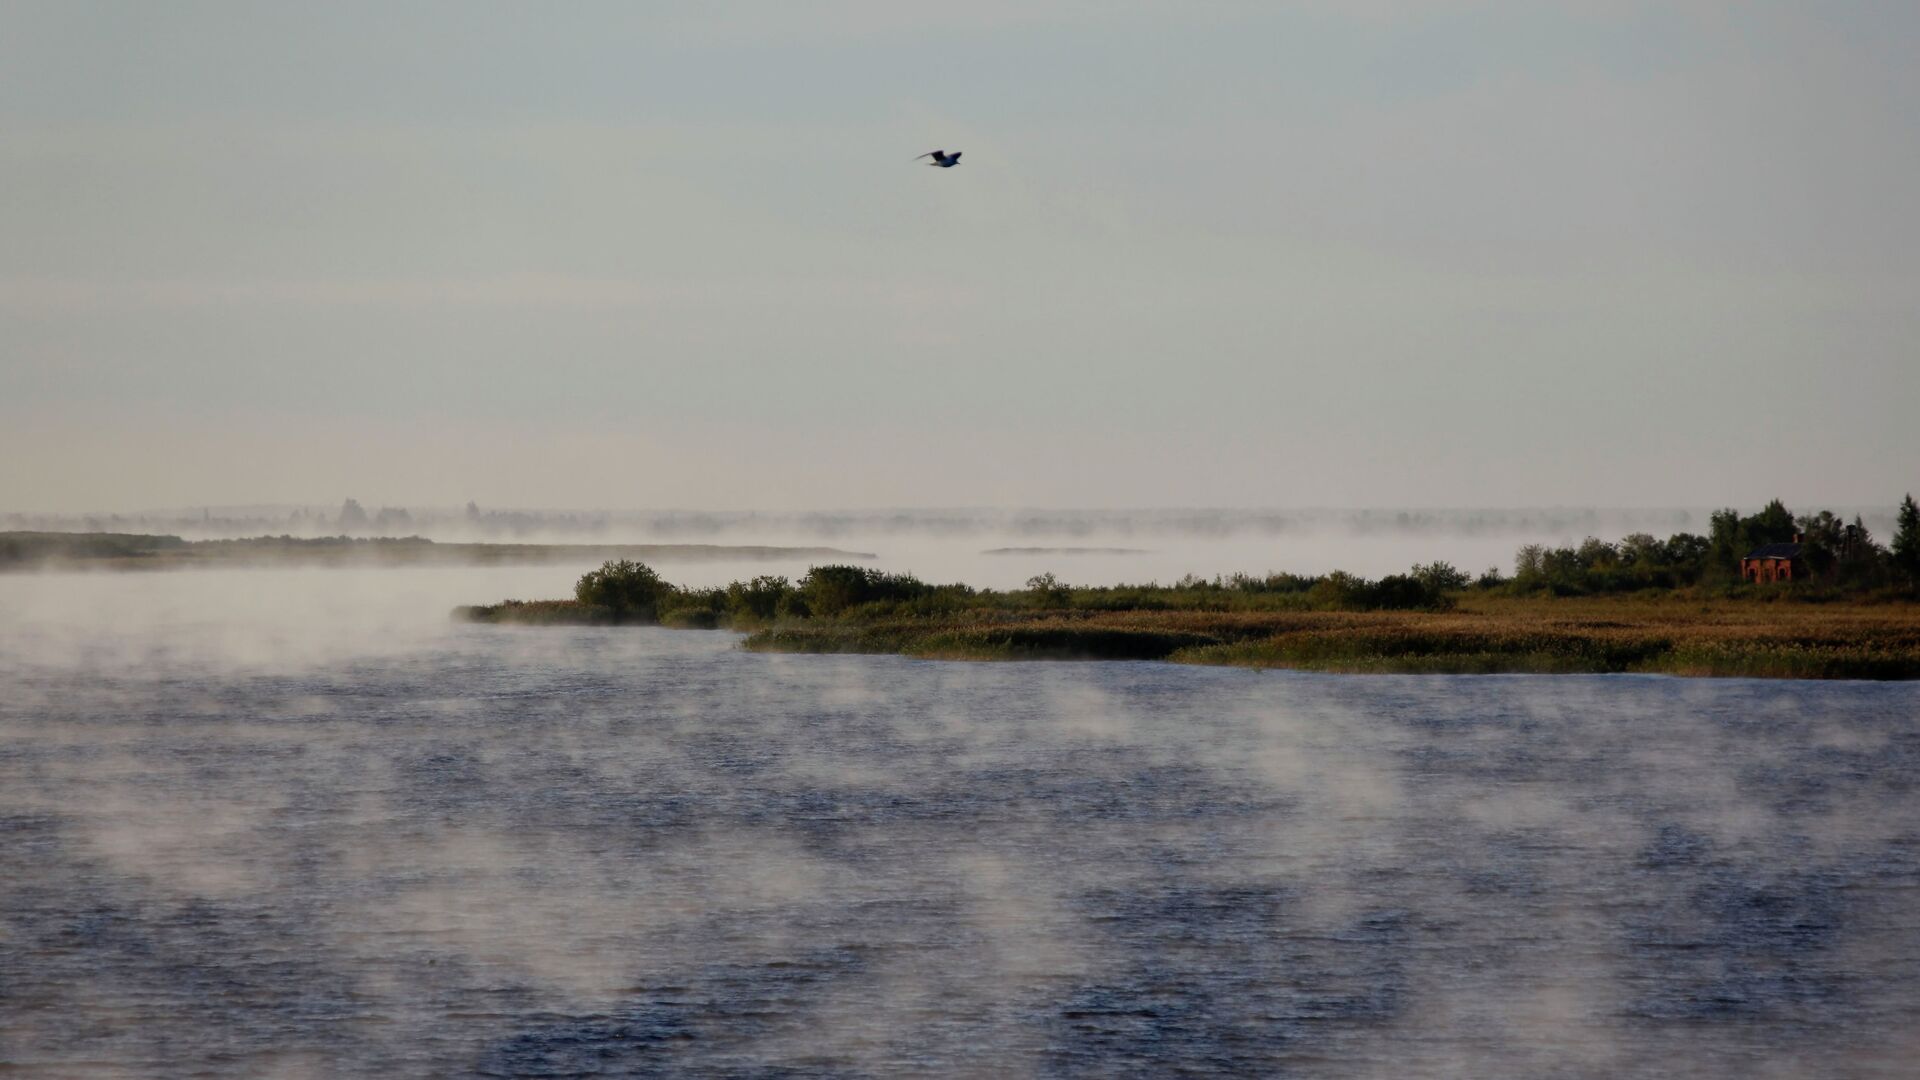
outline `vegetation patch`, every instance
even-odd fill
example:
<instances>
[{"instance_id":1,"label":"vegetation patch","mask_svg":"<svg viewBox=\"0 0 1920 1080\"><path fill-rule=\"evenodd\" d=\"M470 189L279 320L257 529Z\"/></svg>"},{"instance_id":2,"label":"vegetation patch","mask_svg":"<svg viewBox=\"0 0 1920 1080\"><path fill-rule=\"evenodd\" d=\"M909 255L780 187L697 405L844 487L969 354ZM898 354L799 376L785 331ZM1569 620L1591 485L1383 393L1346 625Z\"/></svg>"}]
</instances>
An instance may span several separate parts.
<instances>
[{"instance_id":1,"label":"vegetation patch","mask_svg":"<svg viewBox=\"0 0 1920 1080\"><path fill-rule=\"evenodd\" d=\"M1907 499L1891 550L1829 513L1796 519L1776 502L1757 515L1715 514L1713 536L1629 537L1614 545L1594 540L1567 549L1522 548L1511 579L1491 570L1476 579L1438 562L1372 580L1345 573L1188 578L1172 583L1078 588L1042 573L1020 590L982 590L844 564L816 566L797 582L767 575L713 589L681 589L638 562L614 560L580 579L574 600L459 608L457 617L486 622L542 624L642 623L745 631L744 648L765 652L886 653L927 658L1161 660L1184 663L1349 672L1468 673L1518 672L1569 673L1639 672L1746 677L1920 679L1920 508ZM1749 543L1770 543L1781 530L1799 530L1808 577L1763 585L1739 579L1741 554Z\"/></svg>"},{"instance_id":2,"label":"vegetation patch","mask_svg":"<svg viewBox=\"0 0 1920 1080\"><path fill-rule=\"evenodd\" d=\"M525 601L509 599L493 605L462 606L454 609L453 617L463 621L490 623L536 625L611 625L622 621L617 613L607 608L584 604L574 600Z\"/></svg>"}]
</instances>

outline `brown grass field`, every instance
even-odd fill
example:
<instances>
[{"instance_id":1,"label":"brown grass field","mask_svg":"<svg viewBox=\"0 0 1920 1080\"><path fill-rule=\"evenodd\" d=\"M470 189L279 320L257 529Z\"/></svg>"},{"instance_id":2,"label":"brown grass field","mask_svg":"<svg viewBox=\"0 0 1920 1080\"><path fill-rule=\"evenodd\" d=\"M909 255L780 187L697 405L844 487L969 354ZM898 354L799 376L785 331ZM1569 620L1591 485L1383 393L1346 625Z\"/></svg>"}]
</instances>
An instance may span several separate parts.
<instances>
[{"instance_id":1,"label":"brown grass field","mask_svg":"<svg viewBox=\"0 0 1920 1080\"><path fill-rule=\"evenodd\" d=\"M1187 663L1365 673L1648 672L1702 676L1899 679L1920 677L1920 606L1909 604L1773 604L1746 602L1659 602L1631 599L1470 598L1452 612L1271 612L1238 614L1195 612L1120 612L849 624L774 626L749 636L745 647L770 651L875 651L954 659L1160 659Z\"/></svg>"}]
</instances>

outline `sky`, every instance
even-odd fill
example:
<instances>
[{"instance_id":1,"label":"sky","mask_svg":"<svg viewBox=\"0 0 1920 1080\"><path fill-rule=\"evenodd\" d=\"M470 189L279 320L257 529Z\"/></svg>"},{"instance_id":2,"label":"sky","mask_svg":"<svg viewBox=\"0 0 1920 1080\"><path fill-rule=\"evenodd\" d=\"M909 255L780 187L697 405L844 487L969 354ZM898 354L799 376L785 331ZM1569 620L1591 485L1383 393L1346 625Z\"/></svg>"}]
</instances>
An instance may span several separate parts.
<instances>
[{"instance_id":1,"label":"sky","mask_svg":"<svg viewBox=\"0 0 1920 1080\"><path fill-rule=\"evenodd\" d=\"M0 511L47 512L268 503L647 508L1505 506L1885 505L1920 487L1920 31L1915 4L1026 0L682 3L0 3ZM912 160L934 147L965 152L954 170Z\"/></svg>"}]
</instances>

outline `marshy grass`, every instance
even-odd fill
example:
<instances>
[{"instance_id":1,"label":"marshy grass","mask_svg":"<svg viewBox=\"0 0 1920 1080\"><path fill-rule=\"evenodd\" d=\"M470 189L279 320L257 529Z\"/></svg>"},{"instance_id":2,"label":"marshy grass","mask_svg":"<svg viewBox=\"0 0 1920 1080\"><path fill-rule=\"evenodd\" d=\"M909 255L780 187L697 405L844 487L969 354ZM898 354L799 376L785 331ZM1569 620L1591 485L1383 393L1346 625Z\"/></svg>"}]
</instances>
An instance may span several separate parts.
<instances>
[{"instance_id":1,"label":"marshy grass","mask_svg":"<svg viewBox=\"0 0 1920 1080\"><path fill-rule=\"evenodd\" d=\"M1705 605L1657 605L1589 599L1570 606L1551 598L1506 599L1474 611L1220 614L1155 611L1077 615L1011 613L995 619L941 618L871 622L806 620L763 628L746 637L745 648L773 652L883 652L930 658L975 659L1147 659L1196 664L1359 673L1659 673L1696 676L1893 679L1920 678L1920 608L1913 605L1746 605L1731 600Z\"/></svg>"}]
</instances>

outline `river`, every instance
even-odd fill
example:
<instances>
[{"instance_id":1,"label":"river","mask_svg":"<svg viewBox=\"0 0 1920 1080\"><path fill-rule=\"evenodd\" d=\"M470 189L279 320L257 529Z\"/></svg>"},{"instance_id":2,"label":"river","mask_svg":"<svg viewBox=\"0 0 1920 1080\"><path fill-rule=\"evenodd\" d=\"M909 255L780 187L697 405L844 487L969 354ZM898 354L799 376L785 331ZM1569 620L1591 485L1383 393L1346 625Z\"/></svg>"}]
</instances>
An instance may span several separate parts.
<instances>
[{"instance_id":1,"label":"river","mask_svg":"<svg viewBox=\"0 0 1920 1080\"><path fill-rule=\"evenodd\" d=\"M453 603L561 593L569 572L545 570L237 571L0 577L0 1073L9 1077L652 1076L1899 1076L1920 1056L1920 686L1636 677L1354 677L1119 663L986 664L746 654L727 633L623 628L499 628L449 622Z\"/></svg>"}]
</instances>

